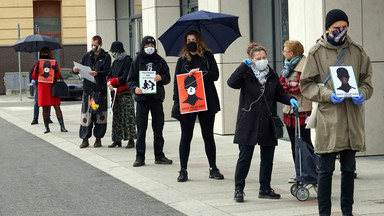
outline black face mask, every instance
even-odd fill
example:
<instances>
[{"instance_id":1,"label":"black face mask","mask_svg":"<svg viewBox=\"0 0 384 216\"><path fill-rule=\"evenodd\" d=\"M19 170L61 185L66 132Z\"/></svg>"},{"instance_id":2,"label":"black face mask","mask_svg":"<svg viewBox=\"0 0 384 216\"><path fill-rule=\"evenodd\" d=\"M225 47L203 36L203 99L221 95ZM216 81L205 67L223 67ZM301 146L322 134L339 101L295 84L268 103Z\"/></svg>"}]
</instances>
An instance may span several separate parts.
<instances>
[{"instance_id":1,"label":"black face mask","mask_svg":"<svg viewBox=\"0 0 384 216\"><path fill-rule=\"evenodd\" d=\"M197 48L197 46L196 42L192 42L194 41L190 42L187 44L187 46L189 50L189 51L194 52L196 52Z\"/></svg>"}]
</instances>

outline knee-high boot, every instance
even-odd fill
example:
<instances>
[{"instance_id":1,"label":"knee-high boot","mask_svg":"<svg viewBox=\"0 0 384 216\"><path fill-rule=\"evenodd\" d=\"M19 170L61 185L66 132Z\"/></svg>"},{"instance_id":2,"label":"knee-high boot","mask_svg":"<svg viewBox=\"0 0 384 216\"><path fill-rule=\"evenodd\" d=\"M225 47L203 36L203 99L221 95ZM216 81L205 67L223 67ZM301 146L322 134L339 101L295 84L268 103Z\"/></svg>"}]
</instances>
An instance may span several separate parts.
<instances>
[{"instance_id":1,"label":"knee-high boot","mask_svg":"<svg viewBox=\"0 0 384 216\"><path fill-rule=\"evenodd\" d=\"M49 118L44 118L44 123L46 131L44 132L45 134L50 132L49 123Z\"/></svg>"},{"instance_id":2,"label":"knee-high boot","mask_svg":"<svg viewBox=\"0 0 384 216\"><path fill-rule=\"evenodd\" d=\"M65 127L64 124L63 118L58 118L58 122L59 122L61 128L61 132L68 132Z\"/></svg>"}]
</instances>

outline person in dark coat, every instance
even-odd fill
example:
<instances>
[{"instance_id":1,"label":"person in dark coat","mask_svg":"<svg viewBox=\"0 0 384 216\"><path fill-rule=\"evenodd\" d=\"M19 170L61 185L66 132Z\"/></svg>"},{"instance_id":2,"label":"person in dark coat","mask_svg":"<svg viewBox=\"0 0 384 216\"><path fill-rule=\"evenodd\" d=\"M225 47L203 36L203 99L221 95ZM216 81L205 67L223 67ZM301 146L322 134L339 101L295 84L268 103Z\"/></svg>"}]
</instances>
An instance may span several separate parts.
<instances>
[{"instance_id":1,"label":"person in dark coat","mask_svg":"<svg viewBox=\"0 0 384 216\"><path fill-rule=\"evenodd\" d=\"M94 145L95 148L102 146L101 141L105 134L107 127L107 82L106 78L111 65L111 56L101 48L102 44L102 38L97 35L91 39L92 50L85 54L81 60L80 64L90 67L92 71L88 73L95 78L95 83L86 79L83 80L83 94L82 99L81 122L79 133L80 138L83 140L79 148L85 148L89 146L89 142L88 140L92 135L92 130L93 128L93 133L96 138ZM74 66L73 72L79 74L80 70Z\"/></svg>"},{"instance_id":2,"label":"person in dark coat","mask_svg":"<svg viewBox=\"0 0 384 216\"><path fill-rule=\"evenodd\" d=\"M128 77L128 82L129 90L135 93L134 99L137 103L136 108L137 142L136 143L136 159L133 165L135 167L139 167L145 165L146 137L146 132L148 124L148 117L149 111L151 111L152 121L152 127L154 135L154 144L155 164L171 164L174 162L166 157L163 151L164 143L163 132L164 122L163 101L165 97L165 92L164 85L167 85L170 81L169 67L165 60L161 56L157 54L156 45L156 40L151 36L146 36L142 39L140 52L137 55L132 63ZM156 94L143 94L143 91L139 84L140 76L140 71L156 71L156 75L154 79L156 83Z\"/></svg>"},{"instance_id":3,"label":"person in dark coat","mask_svg":"<svg viewBox=\"0 0 384 216\"><path fill-rule=\"evenodd\" d=\"M56 80L61 78L60 70L56 61L52 68L50 62L49 64L49 68L47 66L47 64L40 65L40 61L37 61L34 66L34 72L32 75L32 79L36 82L38 81L40 76L47 78L49 76L46 76L47 72L46 71L50 71L51 67L54 71L53 83L40 82L38 86L38 106L43 108L43 116L45 128L45 134L50 132L49 124L51 121L49 116L50 114L50 107L53 106L55 110L57 118L61 128L61 132L67 132L66 127L65 129L64 122L62 112L60 107L61 101L60 97L52 96L52 85ZM46 46L40 50L40 59L53 59L51 52ZM44 72L43 74L39 75L39 67L44 67ZM47 70L45 68L49 69Z\"/></svg>"},{"instance_id":4,"label":"person in dark coat","mask_svg":"<svg viewBox=\"0 0 384 216\"><path fill-rule=\"evenodd\" d=\"M134 102L132 97L133 93L128 89L127 80L128 75L130 67L131 67L132 59L129 55L126 54L123 44L119 41L116 41L112 43L110 50L114 59L115 59L112 65L108 74L108 79L107 84L110 90L115 94L116 94L113 105L112 133L112 139L113 143L107 147L109 148L116 147L116 146L121 147L122 140L129 140L126 148L133 148L135 143L133 139L137 138L136 137L136 131L134 107ZM116 92L114 92L113 88L117 88Z\"/></svg>"},{"instance_id":5,"label":"person in dark coat","mask_svg":"<svg viewBox=\"0 0 384 216\"><path fill-rule=\"evenodd\" d=\"M279 81L277 73L268 65L267 54L265 49L260 44L252 43L248 46L247 53L250 59L244 60L228 79L227 84L232 88L241 90L234 139L234 143L238 144L240 152L236 167L235 176L235 188L234 199L239 202L243 202L244 194L245 180L249 171L254 150L256 144L260 145L260 162L259 181L260 185L259 192L259 198L279 199L280 195L275 193L270 184L271 180L274 154L275 148L278 144L277 140L273 135L272 126L267 106L269 106L272 113L276 115L276 101L284 104L291 105L298 110L298 104L295 98L285 92ZM267 98L268 104L266 104L263 95Z\"/></svg>"},{"instance_id":6,"label":"person in dark coat","mask_svg":"<svg viewBox=\"0 0 384 216\"><path fill-rule=\"evenodd\" d=\"M179 147L179 152L181 169L177 181L180 182L184 182L188 180L187 165L190 151L190 147L196 118L198 116L204 141L205 149L209 164L210 170L209 178L216 179L224 179L224 177L219 171L216 165L216 147L213 134L215 115L220 110L220 106L218 97L214 82L218 80L219 76L219 71L215 59L213 55L204 44L201 34L196 31L190 31L185 35L184 44L181 56L178 60L175 71L175 77L173 95L174 104L172 110L172 117L176 118L180 122L181 130L181 137ZM176 75L189 73L189 76L198 71L202 71L204 78L204 90L205 90L207 106L208 110L198 112L183 114L180 113L180 106ZM181 103L187 102L186 100Z\"/></svg>"}]
</instances>

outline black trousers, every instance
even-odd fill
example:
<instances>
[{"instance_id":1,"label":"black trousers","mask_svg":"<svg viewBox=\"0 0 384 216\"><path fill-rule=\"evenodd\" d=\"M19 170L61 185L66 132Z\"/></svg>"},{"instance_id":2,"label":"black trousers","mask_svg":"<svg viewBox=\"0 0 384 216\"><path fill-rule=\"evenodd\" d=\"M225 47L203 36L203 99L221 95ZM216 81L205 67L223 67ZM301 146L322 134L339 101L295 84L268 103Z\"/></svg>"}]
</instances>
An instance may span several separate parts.
<instances>
[{"instance_id":1,"label":"black trousers","mask_svg":"<svg viewBox=\"0 0 384 216\"><path fill-rule=\"evenodd\" d=\"M240 152L236 167L235 176L235 188L238 189L243 190L245 186L245 180L247 176L249 171L254 150L255 146L253 145L243 145L239 144L239 148ZM271 180L275 147L276 146L260 146L260 163L259 176L260 190L267 190L271 188L270 184Z\"/></svg>"},{"instance_id":2,"label":"black trousers","mask_svg":"<svg viewBox=\"0 0 384 216\"><path fill-rule=\"evenodd\" d=\"M291 142L291 148L293 159L294 162L295 160L295 135L296 137L295 127L290 127L286 126L287 131L289 136L289 138ZM300 127L300 134L302 139L308 144L313 147L313 145L311 141L311 130L309 129L305 129L305 125L301 126Z\"/></svg>"},{"instance_id":3,"label":"black trousers","mask_svg":"<svg viewBox=\"0 0 384 216\"><path fill-rule=\"evenodd\" d=\"M107 98L106 94L102 93L98 94L99 100L99 108L96 114L94 111L93 112L90 103L90 101L92 92L83 91L82 101L81 116L81 122L79 132L79 137L82 139L89 139L92 135L93 130L93 135L97 138L103 138L106 132L107 128Z\"/></svg>"},{"instance_id":4,"label":"black trousers","mask_svg":"<svg viewBox=\"0 0 384 216\"><path fill-rule=\"evenodd\" d=\"M335 162L337 154L341 155L340 156L341 172L341 207L343 215L352 215L352 211L354 188L355 157L356 151L348 150L343 150L345 151L324 154L320 154L320 160L318 178L318 202L319 214L329 216L331 215L331 205L332 183L332 178L333 172L335 168Z\"/></svg>"},{"instance_id":5,"label":"black trousers","mask_svg":"<svg viewBox=\"0 0 384 216\"><path fill-rule=\"evenodd\" d=\"M136 158L145 160L146 143L145 138L146 140L146 132L148 125L148 117L149 111L151 111L152 121L152 127L154 135L154 148L155 160L161 159L164 155L163 150L164 144L164 140L162 132L163 132L164 123L163 100L154 100L152 101L137 102L136 107L136 119L137 131L136 154Z\"/></svg>"},{"instance_id":6,"label":"black trousers","mask_svg":"<svg viewBox=\"0 0 384 216\"><path fill-rule=\"evenodd\" d=\"M189 157L191 141L193 136L193 132L196 118L198 116L200 124L202 135L204 141L205 149L209 164L210 167L216 167L216 149L213 132L214 125L215 115L210 115L208 111L186 114L181 115L180 120L179 118L181 129L181 137L179 147L179 153L181 168L186 169Z\"/></svg>"}]
</instances>

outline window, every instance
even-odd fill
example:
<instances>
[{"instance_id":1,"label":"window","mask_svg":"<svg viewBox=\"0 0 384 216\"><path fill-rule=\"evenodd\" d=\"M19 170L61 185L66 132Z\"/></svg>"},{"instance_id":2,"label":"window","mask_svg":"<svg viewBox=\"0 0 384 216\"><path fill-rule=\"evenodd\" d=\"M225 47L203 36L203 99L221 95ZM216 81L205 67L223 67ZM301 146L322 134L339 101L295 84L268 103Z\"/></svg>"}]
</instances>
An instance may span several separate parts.
<instances>
[{"instance_id":1,"label":"window","mask_svg":"<svg viewBox=\"0 0 384 216\"><path fill-rule=\"evenodd\" d=\"M198 0L180 0L180 16L181 16L198 11Z\"/></svg>"}]
</instances>

